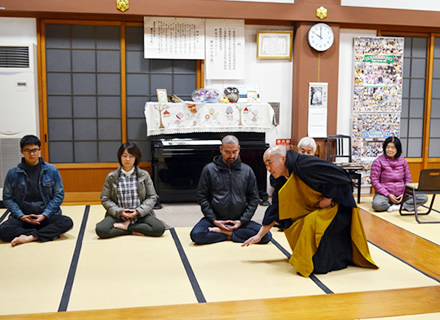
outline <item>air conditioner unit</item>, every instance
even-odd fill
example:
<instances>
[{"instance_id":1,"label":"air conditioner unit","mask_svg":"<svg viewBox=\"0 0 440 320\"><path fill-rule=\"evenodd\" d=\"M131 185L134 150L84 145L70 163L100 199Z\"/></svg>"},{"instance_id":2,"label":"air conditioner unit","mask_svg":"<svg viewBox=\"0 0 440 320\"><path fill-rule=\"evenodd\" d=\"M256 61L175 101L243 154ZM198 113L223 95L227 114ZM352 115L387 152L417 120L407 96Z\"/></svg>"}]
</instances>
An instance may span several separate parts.
<instances>
[{"instance_id":1,"label":"air conditioner unit","mask_svg":"<svg viewBox=\"0 0 440 320\"><path fill-rule=\"evenodd\" d=\"M38 81L36 57L36 47L34 44L24 45L23 44L9 45L2 44L0 47L0 159L0 200L2 200L3 186L7 171L19 162L21 157L19 146L19 142L22 137L27 134L31 134L38 135L39 129L38 94L37 85Z\"/></svg>"},{"instance_id":2,"label":"air conditioner unit","mask_svg":"<svg viewBox=\"0 0 440 320\"><path fill-rule=\"evenodd\" d=\"M33 44L25 45L21 44L13 45L2 45L0 47L0 98L0 138L20 138L27 134L32 134L37 135L39 131L38 90L38 81L36 57L36 46Z\"/></svg>"}]
</instances>

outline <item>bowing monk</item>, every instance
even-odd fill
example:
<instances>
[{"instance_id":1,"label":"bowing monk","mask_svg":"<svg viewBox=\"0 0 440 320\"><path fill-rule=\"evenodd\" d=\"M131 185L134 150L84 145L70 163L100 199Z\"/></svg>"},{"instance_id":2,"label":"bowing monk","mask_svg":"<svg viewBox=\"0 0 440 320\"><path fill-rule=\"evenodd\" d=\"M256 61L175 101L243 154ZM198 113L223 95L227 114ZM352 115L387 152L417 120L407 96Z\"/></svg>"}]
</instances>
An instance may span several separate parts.
<instances>
[{"instance_id":1,"label":"bowing monk","mask_svg":"<svg viewBox=\"0 0 440 320\"><path fill-rule=\"evenodd\" d=\"M272 175L271 184L275 189L272 199L272 205L267 208L262 225L258 233L244 242L242 246L248 246L258 242L277 222L281 225L292 251L289 261L300 274L306 277L313 273L318 274L324 274L330 271L343 269L351 265L356 265L362 267L378 269L370 255L365 234L357 205L353 197L353 184L346 171L330 162L319 158L299 154L293 150L286 151L284 147L275 146L266 150L264 154L264 160L267 169Z\"/></svg>"}]
</instances>

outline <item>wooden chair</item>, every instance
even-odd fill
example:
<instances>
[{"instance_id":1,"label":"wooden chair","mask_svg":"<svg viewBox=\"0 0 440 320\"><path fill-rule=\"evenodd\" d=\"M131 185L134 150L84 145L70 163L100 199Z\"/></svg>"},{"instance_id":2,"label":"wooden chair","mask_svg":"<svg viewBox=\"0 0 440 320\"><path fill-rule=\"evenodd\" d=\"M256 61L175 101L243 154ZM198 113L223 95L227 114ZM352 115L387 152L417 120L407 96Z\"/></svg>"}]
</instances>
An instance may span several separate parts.
<instances>
[{"instance_id":1,"label":"wooden chair","mask_svg":"<svg viewBox=\"0 0 440 320\"><path fill-rule=\"evenodd\" d=\"M421 224L424 223L440 223L440 220L427 220L423 221L419 219L419 215L427 215L431 212L435 198L436 194L440 194L440 169L423 169L420 173L419 183L410 183L406 185L403 197L399 211L400 215L414 215L417 222ZM430 206L427 212L419 213L416 204L416 194L432 194L432 198ZM414 213L402 213L403 205L404 201L412 195L415 207Z\"/></svg>"}]
</instances>

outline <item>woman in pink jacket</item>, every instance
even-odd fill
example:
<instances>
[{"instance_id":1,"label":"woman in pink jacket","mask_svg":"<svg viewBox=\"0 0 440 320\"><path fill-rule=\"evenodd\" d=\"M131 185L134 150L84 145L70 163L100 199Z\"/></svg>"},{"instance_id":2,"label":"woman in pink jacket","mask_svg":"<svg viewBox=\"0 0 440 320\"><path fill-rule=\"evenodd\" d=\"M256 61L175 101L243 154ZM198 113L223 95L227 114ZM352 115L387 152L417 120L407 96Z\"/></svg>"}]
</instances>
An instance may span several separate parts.
<instances>
[{"instance_id":1,"label":"woman in pink jacket","mask_svg":"<svg viewBox=\"0 0 440 320\"><path fill-rule=\"evenodd\" d=\"M372 185L375 190L372 206L375 211L389 211L398 210L401 204L406 184L411 183L411 175L407 161L401 156L402 148L400 140L396 137L388 137L383 144L383 154L372 163L370 176ZM409 211L414 211L413 197L409 197L403 204L403 208ZM418 206L426 203L428 199L426 195L417 195L416 200Z\"/></svg>"}]
</instances>

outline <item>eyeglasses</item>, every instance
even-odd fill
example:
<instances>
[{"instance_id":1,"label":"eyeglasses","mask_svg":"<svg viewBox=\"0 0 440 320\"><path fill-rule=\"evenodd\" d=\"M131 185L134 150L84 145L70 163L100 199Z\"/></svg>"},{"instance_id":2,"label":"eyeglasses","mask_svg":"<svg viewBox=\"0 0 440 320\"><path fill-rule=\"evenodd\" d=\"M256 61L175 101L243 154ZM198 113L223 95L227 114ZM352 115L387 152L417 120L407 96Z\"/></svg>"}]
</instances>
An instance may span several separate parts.
<instances>
[{"instance_id":1,"label":"eyeglasses","mask_svg":"<svg viewBox=\"0 0 440 320\"><path fill-rule=\"evenodd\" d=\"M122 155L121 157L126 159L131 160L135 158L135 156L131 155Z\"/></svg>"},{"instance_id":2,"label":"eyeglasses","mask_svg":"<svg viewBox=\"0 0 440 320\"><path fill-rule=\"evenodd\" d=\"M33 149L29 150L31 149L25 149L24 148L23 153L30 154L34 154L40 151L40 149L38 148Z\"/></svg>"}]
</instances>

